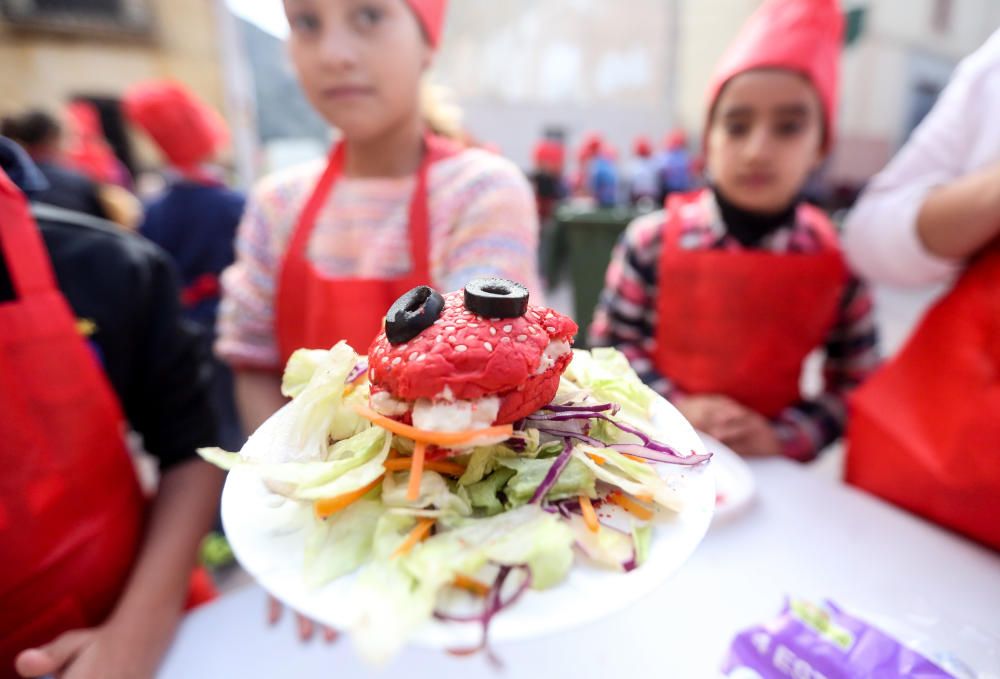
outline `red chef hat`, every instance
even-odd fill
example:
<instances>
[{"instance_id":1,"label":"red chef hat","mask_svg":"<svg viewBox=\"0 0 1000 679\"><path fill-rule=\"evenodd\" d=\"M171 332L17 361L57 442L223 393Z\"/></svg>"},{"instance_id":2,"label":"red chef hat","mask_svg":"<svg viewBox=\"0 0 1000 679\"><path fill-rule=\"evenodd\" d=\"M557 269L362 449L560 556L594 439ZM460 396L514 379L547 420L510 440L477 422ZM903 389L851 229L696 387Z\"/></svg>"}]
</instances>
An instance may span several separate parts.
<instances>
[{"instance_id":1,"label":"red chef hat","mask_svg":"<svg viewBox=\"0 0 1000 679\"><path fill-rule=\"evenodd\" d=\"M137 84L126 92L123 101L124 112L132 122L146 131L153 139L171 164L180 169L190 169L211 158L227 141L229 136L225 123L217 113L199 100L196 96L183 86L169 81L155 81Z\"/></svg>"},{"instance_id":2,"label":"red chef hat","mask_svg":"<svg viewBox=\"0 0 1000 679\"><path fill-rule=\"evenodd\" d=\"M447 8L447 0L406 0L408 4L416 15L431 46L437 48L443 28L444 20Z\"/></svg>"},{"instance_id":3,"label":"red chef hat","mask_svg":"<svg viewBox=\"0 0 1000 679\"><path fill-rule=\"evenodd\" d=\"M69 134L63 159L72 167L100 183L117 183L121 180L118 161L112 149L106 140L98 111L91 103L81 100L73 100L65 107L65 117Z\"/></svg>"},{"instance_id":4,"label":"red chef hat","mask_svg":"<svg viewBox=\"0 0 1000 679\"><path fill-rule=\"evenodd\" d=\"M605 142L602 135L597 132L589 132L582 138L578 153L578 160L582 163L588 161L596 156L600 154Z\"/></svg>"},{"instance_id":5,"label":"red chef hat","mask_svg":"<svg viewBox=\"0 0 1000 679\"><path fill-rule=\"evenodd\" d=\"M634 140L633 147L633 154L640 157L648 157L652 155L652 144L648 137L644 136L639 136Z\"/></svg>"},{"instance_id":6,"label":"red chef hat","mask_svg":"<svg viewBox=\"0 0 1000 679\"><path fill-rule=\"evenodd\" d=\"M779 68L794 71L807 77L818 92L824 111L825 128L824 147L828 151L834 138L838 96L839 60L843 39L844 21L838 0L766 0L764 4L750 17L717 66L708 89L709 117L723 87L731 78L746 71L763 68Z\"/></svg>"},{"instance_id":7,"label":"red chef hat","mask_svg":"<svg viewBox=\"0 0 1000 679\"><path fill-rule=\"evenodd\" d=\"M536 167L542 167L555 170L563 168L565 160L563 146L557 141L549 139L545 139L537 142L533 150L533 160Z\"/></svg>"},{"instance_id":8,"label":"red chef hat","mask_svg":"<svg viewBox=\"0 0 1000 679\"><path fill-rule=\"evenodd\" d=\"M687 146L687 136L683 129L675 128L667 133L664 139L664 146L666 150L671 151L677 150Z\"/></svg>"}]
</instances>

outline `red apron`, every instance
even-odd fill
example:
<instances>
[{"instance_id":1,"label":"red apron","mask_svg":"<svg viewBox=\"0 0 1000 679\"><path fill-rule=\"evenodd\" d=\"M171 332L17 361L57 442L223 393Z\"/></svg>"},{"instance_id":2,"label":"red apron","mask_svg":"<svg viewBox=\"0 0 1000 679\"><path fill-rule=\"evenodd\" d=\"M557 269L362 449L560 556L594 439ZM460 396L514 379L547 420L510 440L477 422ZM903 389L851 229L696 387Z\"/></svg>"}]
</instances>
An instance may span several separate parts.
<instances>
[{"instance_id":1,"label":"red apron","mask_svg":"<svg viewBox=\"0 0 1000 679\"><path fill-rule=\"evenodd\" d=\"M365 353L379 331L386 311L397 298L413 287L430 283L429 258L429 215L427 189L428 166L460 151L448 141L428 135L425 139L425 149L409 210L408 230L412 271L406 275L396 279L327 278L317 271L307 256L307 247L319 213L343 169L345 149L342 143L333 148L326 168L305 205L292 234L283 260L278 287L276 313L276 330L282 366L297 348L328 348L344 338L359 353Z\"/></svg>"},{"instance_id":2,"label":"red apron","mask_svg":"<svg viewBox=\"0 0 1000 679\"><path fill-rule=\"evenodd\" d=\"M723 394L771 419L800 399L800 378L804 359L822 343L836 321L837 310L846 285L847 274L832 225L818 209L803 205L797 217L810 223L824 244L816 254L781 254L759 251L683 250L679 241L686 221L705 218L704 191L668 198L662 254L659 265L659 292L655 362L658 369L685 392L693 394Z\"/></svg>"},{"instance_id":3,"label":"red apron","mask_svg":"<svg viewBox=\"0 0 1000 679\"><path fill-rule=\"evenodd\" d=\"M848 440L846 480L903 507L1000 550L1000 246L995 246L967 269L952 291L928 312L901 352L853 395Z\"/></svg>"},{"instance_id":4,"label":"red apron","mask_svg":"<svg viewBox=\"0 0 1000 679\"><path fill-rule=\"evenodd\" d=\"M143 527L144 501L124 439L125 423L113 390L77 330L74 315L58 288L39 232L33 223L24 198L0 171L0 257L5 254L16 300L0 304L0 473L0 653L0 677L13 676L13 657L23 649L47 642L66 630L98 624L110 613L124 585L137 552Z\"/></svg>"}]
</instances>

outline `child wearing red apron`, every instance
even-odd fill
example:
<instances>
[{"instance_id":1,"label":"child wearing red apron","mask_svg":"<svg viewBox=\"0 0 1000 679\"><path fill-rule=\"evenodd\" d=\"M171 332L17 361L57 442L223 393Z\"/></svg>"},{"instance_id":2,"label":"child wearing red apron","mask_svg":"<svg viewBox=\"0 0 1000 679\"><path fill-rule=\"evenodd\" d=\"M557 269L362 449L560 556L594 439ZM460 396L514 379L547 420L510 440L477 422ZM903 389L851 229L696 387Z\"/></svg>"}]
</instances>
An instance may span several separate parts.
<instances>
[{"instance_id":1,"label":"child wearing red apron","mask_svg":"<svg viewBox=\"0 0 1000 679\"><path fill-rule=\"evenodd\" d=\"M949 291L926 314L901 350L854 396L848 438L846 477L849 482L965 535L1000 550L1000 129L1000 34L999 30L976 52L963 61L933 109L890 165L873 179L845 224L846 250L860 272L875 281L900 286L955 282Z\"/></svg>"},{"instance_id":2,"label":"child wearing red apron","mask_svg":"<svg viewBox=\"0 0 1000 679\"><path fill-rule=\"evenodd\" d=\"M832 224L820 211L800 201L801 188L828 151L833 140L842 18L836 0L768 0L752 17L720 63L711 82L705 141L710 187L693 193L670 195L663 211L636 220L614 252L592 329L592 344L618 346L647 383L674 403L694 425L744 455L783 455L807 461L842 434L846 396L876 365L877 353L871 301L865 286L848 274ZM825 349L824 390L810 399L799 391L803 362L814 349Z\"/></svg>"},{"instance_id":3,"label":"child wearing red apron","mask_svg":"<svg viewBox=\"0 0 1000 679\"><path fill-rule=\"evenodd\" d=\"M216 512L221 475L195 456L196 448L214 441L214 422L208 405L204 355L178 314L176 282L163 252L88 215L35 203L36 225L22 191L35 188L33 165L16 155L16 145L0 137L0 167L10 170L13 181L0 169L0 397L0 546L0 678L66 676L88 679L152 677L179 621L186 597L206 595L205 582L189 580L198 547ZM160 463L160 478L156 494L148 499L141 490L126 442L126 421L143 436L144 446Z\"/></svg>"},{"instance_id":4,"label":"child wearing red apron","mask_svg":"<svg viewBox=\"0 0 1000 679\"><path fill-rule=\"evenodd\" d=\"M219 169L210 165L228 141L229 131L220 116L185 87L172 81L149 81L130 86L123 98L123 108L130 121L141 129L155 142L167 164L167 188L146 205L145 215L139 229L141 234L161 247L172 257L181 277L181 300L185 318L201 327L208 347L213 343L221 289L219 278L223 270L233 262L236 230L245 206L245 196L226 187ZM212 366L212 400L219 422L219 445L228 450L239 449L244 439L236 411L231 369L216 359Z\"/></svg>"},{"instance_id":5,"label":"child wearing red apron","mask_svg":"<svg viewBox=\"0 0 1000 679\"><path fill-rule=\"evenodd\" d=\"M519 281L539 295L536 260L538 222L530 185L517 167L501 157L430 135L420 108L421 78L430 64L441 33L446 0L319 0L310 3L286 2L285 7L290 27L289 53L310 104L342 135L325 163L302 166L265 178L253 193L237 237L237 261L225 272L216 352L236 369L237 396L245 426L252 430L283 403L279 390L280 372L290 354L300 347L329 347L344 338L359 352L365 352L377 332L386 309L403 292L421 283L451 291L475 276L494 275Z\"/></svg>"}]
</instances>

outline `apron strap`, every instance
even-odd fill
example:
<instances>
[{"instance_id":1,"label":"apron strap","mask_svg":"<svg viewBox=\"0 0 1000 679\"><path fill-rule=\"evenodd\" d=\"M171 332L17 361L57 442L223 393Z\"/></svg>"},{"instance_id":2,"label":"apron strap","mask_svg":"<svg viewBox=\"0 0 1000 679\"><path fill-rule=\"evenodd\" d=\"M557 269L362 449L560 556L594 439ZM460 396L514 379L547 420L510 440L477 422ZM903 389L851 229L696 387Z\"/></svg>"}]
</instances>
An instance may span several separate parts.
<instances>
[{"instance_id":1,"label":"apron strap","mask_svg":"<svg viewBox=\"0 0 1000 679\"><path fill-rule=\"evenodd\" d=\"M429 228L430 221L427 191L427 176L430 165L439 160L453 155L461 149L447 140L425 133L424 140L424 150L408 212L408 230L410 245L410 254L413 272L425 280L429 280L430 265ZM339 142L332 149L325 169L301 212L285 255L286 261L305 260L308 242L315 227L318 215L326 201L333 186L342 173L346 152L345 143Z\"/></svg>"},{"instance_id":2,"label":"apron strap","mask_svg":"<svg viewBox=\"0 0 1000 679\"><path fill-rule=\"evenodd\" d=\"M683 230L684 213L688 206L697 206L703 198L704 190L682 194L672 194L667 197L664 208L664 219L662 239L662 252L677 251L681 249L680 243Z\"/></svg>"},{"instance_id":3,"label":"apron strap","mask_svg":"<svg viewBox=\"0 0 1000 679\"><path fill-rule=\"evenodd\" d=\"M1 169L0 172L0 256L5 258L12 285L17 297L22 299L35 294L56 290L55 276L40 232L29 210L26 198Z\"/></svg>"}]
</instances>

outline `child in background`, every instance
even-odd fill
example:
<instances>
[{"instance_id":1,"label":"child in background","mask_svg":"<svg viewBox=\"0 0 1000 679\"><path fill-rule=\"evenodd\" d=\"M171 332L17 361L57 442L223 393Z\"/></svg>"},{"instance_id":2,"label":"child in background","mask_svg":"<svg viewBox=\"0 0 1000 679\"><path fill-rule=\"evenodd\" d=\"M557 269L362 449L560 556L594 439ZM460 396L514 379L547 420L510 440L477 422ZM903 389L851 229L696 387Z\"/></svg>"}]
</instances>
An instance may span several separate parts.
<instances>
[{"instance_id":1,"label":"child in background","mask_svg":"<svg viewBox=\"0 0 1000 679\"><path fill-rule=\"evenodd\" d=\"M181 300L185 318L200 326L207 341L213 342L220 295L219 275L233 262L236 230L244 209L244 196L225 187L221 171L210 164L228 141L228 133L224 121L193 94L179 84L164 81L142 83L130 88L123 97L123 107L128 118L147 133L160 149L169 166L167 190L147 205L140 233L170 253L180 273L182 286ZM213 364L212 399L220 425L219 445L229 450L239 450L244 439L235 406L232 373L225 364L215 360Z\"/></svg>"},{"instance_id":2,"label":"child in background","mask_svg":"<svg viewBox=\"0 0 1000 679\"><path fill-rule=\"evenodd\" d=\"M667 196L672 193L691 191L695 185L695 179L694 160L687 147L687 137L682 129L674 129L669 132L664 141L664 152L658 157L659 203L664 204Z\"/></svg>"},{"instance_id":3,"label":"child in background","mask_svg":"<svg viewBox=\"0 0 1000 679\"><path fill-rule=\"evenodd\" d=\"M878 364L870 292L848 272L831 223L822 213L801 201L801 189L833 144L842 17L836 0L768 0L754 15L718 67L711 83L706 130L707 163L711 187L669 197L665 210L634 221L615 250L592 329L591 344L620 347L649 386L672 401L693 425L744 455L784 455L800 461L810 460L843 433L847 396ZM803 398L799 387L803 361L811 351L825 348L824 389L815 398Z\"/></svg>"},{"instance_id":4,"label":"child in background","mask_svg":"<svg viewBox=\"0 0 1000 679\"><path fill-rule=\"evenodd\" d=\"M656 160L653 156L652 144L646 136L640 136L635 139L633 146L633 158L628 169L627 180L631 204L647 203L655 201L659 191L657 165Z\"/></svg>"}]
</instances>

